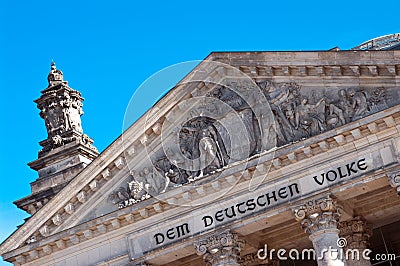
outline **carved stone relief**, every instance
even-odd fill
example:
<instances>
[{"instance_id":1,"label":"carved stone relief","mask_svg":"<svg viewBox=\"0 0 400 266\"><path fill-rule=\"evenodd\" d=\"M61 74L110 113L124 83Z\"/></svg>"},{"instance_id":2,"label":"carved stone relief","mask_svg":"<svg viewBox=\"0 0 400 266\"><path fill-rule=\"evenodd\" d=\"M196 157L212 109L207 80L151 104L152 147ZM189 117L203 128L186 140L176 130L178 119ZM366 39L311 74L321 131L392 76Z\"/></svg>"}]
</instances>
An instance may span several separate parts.
<instances>
[{"instance_id":1,"label":"carved stone relief","mask_svg":"<svg viewBox=\"0 0 400 266\"><path fill-rule=\"evenodd\" d=\"M299 85L293 82L273 85L270 81L264 81L258 83L268 99L275 117L277 130L278 146L288 144L306 138L311 137L374 113L388 108L388 101L390 97L384 88L367 89L357 88L352 88L333 90L327 94L327 90L322 90L318 95L315 91L303 91Z\"/></svg>"},{"instance_id":2,"label":"carved stone relief","mask_svg":"<svg viewBox=\"0 0 400 266\"><path fill-rule=\"evenodd\" d=\"M83 99L79 92L69 87L67 82L63 80L63 74L60 69L58 71L53 61L48 78L49 86L43 91L41 97L35 101L40 112L40 116L44 119L47 132L49 138L39 143L43 148L39 153L39 157L51 150L71 142L76 141L94 150L93 140L83 133L81 121L81 115L83 115L82 105Z\"/></svg>"},{"instance_id":3,"label":"carved stone relief","mask_svg":"<svg viewBox=\"0 0 400 266\"><path fill-rule=\"evenodd\" d=\"M176 128L177 141L179 149L175 150L167 148L157 154L156 158L152 158L152 166L145 167L135 177L139 182L148 195L156 195L176 186L191 182L201 177L217 172L228 164L245 158L238 158L237 154L245 154L247 158L268 149L285 145L308 138L385 109L394 104L390 92L383 88L312 89L305 89L295 82L275 83L265 80L257 83L258 88L265 96L269 104L270 113L264 111L267 107L252 94L253 87L245 82L241 81L230 81L222 85L206 85L200 90L193 92L193 96L203 96L208 97L190 105L182 105L179 110L188 110L190 119L185 121ZM231 135L225 126L236 123L230 117L232 113L229 109L235 111L244 127L244 132L235 131ZM240 138L246 133L251 147L245 152L240 145L232 146L233 140L237 143L243 142ZM264 117L272 113L269 120ZM131 196L129 200L138 200ZM216 99L215 103L208 99ZM126 196L130 193L128 188ZM173 117L179 116L175 113Z\"/></svg>"}]
</instances>

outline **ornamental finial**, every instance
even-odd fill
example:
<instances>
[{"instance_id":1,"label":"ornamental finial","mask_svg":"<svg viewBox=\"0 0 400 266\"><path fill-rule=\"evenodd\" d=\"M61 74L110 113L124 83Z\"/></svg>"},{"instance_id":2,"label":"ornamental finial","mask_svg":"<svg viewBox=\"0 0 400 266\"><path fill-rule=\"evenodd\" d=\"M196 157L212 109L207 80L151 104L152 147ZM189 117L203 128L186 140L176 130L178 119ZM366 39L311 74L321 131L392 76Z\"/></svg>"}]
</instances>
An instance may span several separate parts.
<instances>
[{"instance_id":1,"label":"ornamental finial","mask_svg":"<svg viewBox=\"0 0 400 266\"><path fill-rule=\"evenodd\" d=\"M57 70L56 68L56 64L55 64L54 60L52 60L51 65L51 69L49 75L48 74L48 79L49 87L56 85L63 82L63 74L61 70Z\"/></svg>"}]
</instances>

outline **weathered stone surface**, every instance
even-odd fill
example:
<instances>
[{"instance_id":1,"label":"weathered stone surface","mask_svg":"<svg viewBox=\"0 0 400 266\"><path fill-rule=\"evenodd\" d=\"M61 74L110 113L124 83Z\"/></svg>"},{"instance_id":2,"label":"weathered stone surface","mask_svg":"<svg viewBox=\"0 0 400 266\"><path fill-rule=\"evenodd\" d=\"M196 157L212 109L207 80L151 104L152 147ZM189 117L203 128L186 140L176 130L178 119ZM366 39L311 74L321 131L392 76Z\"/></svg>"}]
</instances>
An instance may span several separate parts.
<instances>
[{"instance_id":1,"label":"weathered stone surface","mask_svg":"<svg viewBox=\"0 0 400 266\"><path fill-rule=\"evenodd\" d=\"M51 70L48 76L48 87L40 93L42 93L40 98L36 100L37 106L41 111L40 116L44 119L48 135L47 139L40 142L43 149L39 152L38 159L28 164L31 168L37 171L39 175L38 179L31 183L32 194L15 202L18 207L32 214L42 207L62 189L69 181L92 161L98 155L98 151L93 145L93 140L83 133L80 116L83 114L82 105L83 98L79 92L69 87L67 82L63 80L63 74L61 70L56 69L54 61L51 65Z\"/></svg>"},{"instance_id":2,"label":"weathered stone surface","mask_svg":"<svg viewBox=\"0 0 400 266\"><path fill-rule=\"evenodd\" d=\"M399 114L399 94L397 76L399 55L390 52L385 55L341 52L283 53L214 53L210 59L229 63L249 75L255 82L250 88L261 91L272 107L269 119L262 120L261 127L267 126L269 135L262 135L251 121L263 112L248 106L258 103L247 89L247 82L226 83L221 87L214 87L207 83L188 86L178 86L156 104L157 113L146 121L140 119L123 135L130 145L125 145L120 137L102 153L96 161L81 170L50 204L30 199L29 209L36 213L2 245L0 250L6 260L39 265L124 265L144 261L156 265L203 265L202 260L196 256L192 243L225 227L243 236L249 244L242 251L246 254L252 254L266 242L277 248L310 247L310 241L292 217L291 207L304 204L312 197L319 197L330 193L346 201L347 208L354 207L354 213L364 213L378 225L395 221L399 200L389 186L385 174L395 169L399 159L397 149ZM204 119L205 114L213 114L212 106L200 101L194 110L199 116L195 119L174 124L191 107L181 102L196 96L205 96L227 104L240 119L235 120L230 112L216 111L219 120L224 121L234 129L232 138L238 145L230 145L227 137L216 121ZM320 208L321 216L307 218L312 222L307 228L316 246L333 245L338 236L335 229L338 213L332 208ZM57 174L63 167L72 165L78 161L53 159L54 167L49 165L40 170L43 175ZM89 148L73 141L49 151L44 157L68 152L76 146ZM202 72L207 80L208 74L220 78L226 73L234 75L235 69L221 68ZM183 150L162 149L161 136L169 144L177 142ZM34 184L40 193L46 192L47 179ZM198 159L196 163L179 159L175 152L186 153L185 158ZM227 150L233 147L234 160L226 160ZM251 139L249 149L245 149L243 134ZM202 73L191 73L192 77L201 77ZM55 77L52 84L58 84L60 77ZM254 263L250 257L242 263ZM242 100L247 97L251 105ZM238 91L226 90L227 86ZM173 131L178 127L184 131Z\"/></svg>"},{"instance_id":3,"label":"weathered stone surface","mask_svg":"<svg viewBox=\"0 0 400 266\"><path fill-rule=\"evenodd\" d=\"M240 252L243 248L245 243L241 240L237 234L232 233L227 231L221 233L217 233L206 238L202 240L196 241L194 244L197 254L202 256L206 266L216 266L220 265L239 266L240 260Z\"/></svg>"}]
</instances>

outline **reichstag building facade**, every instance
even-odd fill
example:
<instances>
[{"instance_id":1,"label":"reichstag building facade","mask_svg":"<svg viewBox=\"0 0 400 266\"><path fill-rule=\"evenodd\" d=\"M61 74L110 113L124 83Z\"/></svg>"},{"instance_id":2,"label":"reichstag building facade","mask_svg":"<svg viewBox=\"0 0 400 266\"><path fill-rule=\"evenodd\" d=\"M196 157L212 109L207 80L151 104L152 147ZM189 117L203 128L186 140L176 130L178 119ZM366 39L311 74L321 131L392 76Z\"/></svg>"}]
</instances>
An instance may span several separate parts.
<instances>
[{"instance_id":1,"label":"reichstag building facade","mask_svg":"<svg viewBox=\"0 0 400 266\"><path fill-rule=\"evenodd\" d=\"M350 50L338 50L299 52L220 52L210 54L104 151L99 153L81 123L83 99L79 91L70 87L59 69L52 62L47 86L35 101L46 126L48 137L40 142L41 149L36 160L29 163L30 167L38 172L38 178L31 185L31 194L14 203L32 216L0 245L2 259L17 265L54 265L58 266L89 265L103 266L132 265L207 265L211 266L294 265L400 265L400 34L392 34L368 41Z\"/></svg>"}]
</instances>

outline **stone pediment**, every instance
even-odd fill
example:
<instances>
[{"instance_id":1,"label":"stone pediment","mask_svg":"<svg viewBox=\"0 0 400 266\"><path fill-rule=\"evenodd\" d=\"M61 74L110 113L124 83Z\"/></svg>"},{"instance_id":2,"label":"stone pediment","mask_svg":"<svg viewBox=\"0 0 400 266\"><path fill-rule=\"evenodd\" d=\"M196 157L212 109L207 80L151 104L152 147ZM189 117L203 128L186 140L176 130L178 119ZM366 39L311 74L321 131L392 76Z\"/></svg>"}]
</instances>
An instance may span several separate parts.
<instances>
[{"instance_id":1,"label":"stone pediment","mask_svg":"<svg viewBox=\"0 0 400 266\"><path fill-rule=\"evenodd\" d=\"M139 209L139 216L146 218L153 212L160 212L164 207L164 199L175 191L185 194L185 187L225 175L246 175L246 169L257 167L250 158L255 158L261 154L270 154L272 159L276 151L313 137L350 124L394 106L400 103L400 89L395 77L400 72L399 54L394 51L391 58L381 57L381 52L351 52L246 53L213 53L174 88L81 172L61 191L1 245L1 254L42 239L55 237L62 232L85 223L89 227L107 231L107 227L119 228L122 222L113 218L102 227L91 221L105 217L121 209L127 208L124 220L135 219L129 210ZM90 239L91 229L82 233ZM190 194L184 204L190 206ZM369 64L365 57L370 57L374 65ZM64 239L56 245L66 245ZM80 240L70 238L71 243Z\"/></svg>"}]
</instances>

